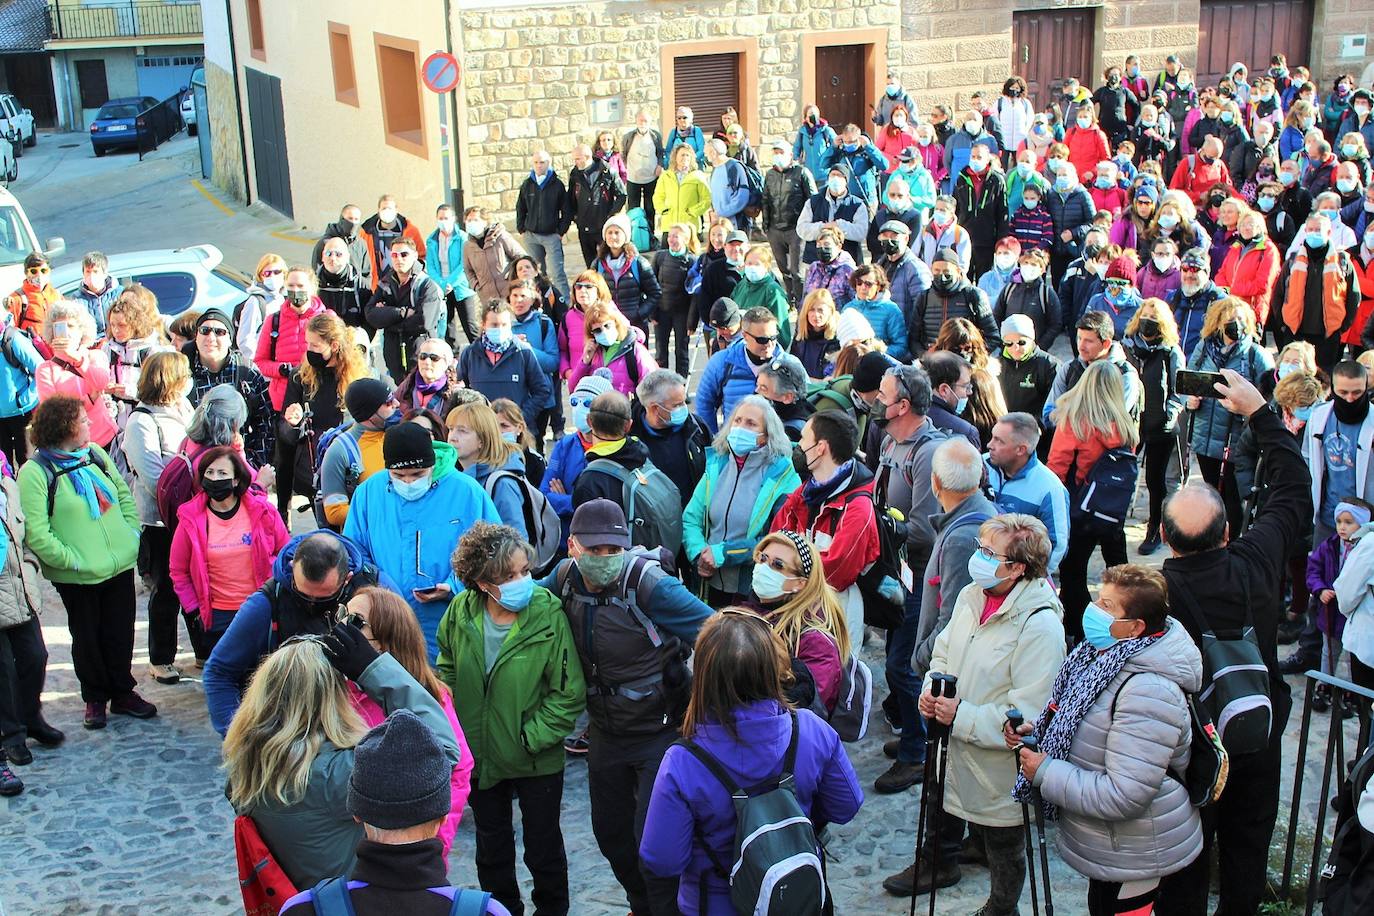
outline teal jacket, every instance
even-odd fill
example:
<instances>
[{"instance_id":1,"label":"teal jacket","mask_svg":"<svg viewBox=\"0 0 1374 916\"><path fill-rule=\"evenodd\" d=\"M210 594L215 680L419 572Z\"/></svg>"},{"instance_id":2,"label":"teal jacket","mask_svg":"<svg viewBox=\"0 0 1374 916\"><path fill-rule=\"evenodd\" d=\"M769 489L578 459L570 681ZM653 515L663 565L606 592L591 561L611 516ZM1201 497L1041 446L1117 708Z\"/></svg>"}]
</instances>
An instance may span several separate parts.
<instances>
[{"instance_id":1,"label":"teal jacket","mask_svg":"<svg viewBox=\"0 0 1374 916\"><path fill-rule=\"evenodd\" d=\"M40 561L43 576L53 583L91 585L101 583L133 567L137 558L140 533L140 520L132 495L124 479L114 468L114 462L99 446L92 444L89 449L98 475L107 467L114 473L105 475L113 484L118 500L97 519L93 519L84 499L76 493L70 474L58 478L52 516L47 513L48 482L44 467L33 457L21 467L18 473L20 501L26 520L24 540Z\"/></svg>"},{"instance_id":2,"label":"teal jacket","mask_svg":"<svg viewBox=\"0 0 1374 916\"><path fill-rule=\"evenodd\" d=\"M713 490L728 462L733 462L736 457L713 450L708 451L705 473L699 481L684 512L683 547L689 560L694 560L705 549L710 548L717 567L752 564L753 549L762 535L768 531L774 516L787 496L802 483L793 467L790 454L774 458L765 472L761 488L755 495L746 538L733 541L712 541L709 530L709 515Z\"/></svg>"}]
</instances>

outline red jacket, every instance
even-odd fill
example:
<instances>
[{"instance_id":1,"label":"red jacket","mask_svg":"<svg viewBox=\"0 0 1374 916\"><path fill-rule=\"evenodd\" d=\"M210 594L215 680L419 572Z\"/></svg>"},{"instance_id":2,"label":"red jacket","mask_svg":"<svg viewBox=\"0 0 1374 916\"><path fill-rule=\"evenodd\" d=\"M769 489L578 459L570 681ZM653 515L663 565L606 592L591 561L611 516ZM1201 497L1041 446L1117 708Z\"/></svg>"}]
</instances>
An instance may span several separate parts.
<instances>
[{"instance_id":1,"label":"red jacket","mask_svg":"<svg viewBox=\"0 0 1374 916\"><path fill-rule=\"evenodd\" d=\"M1092 187L1098 163L1112 159L1105 133L1096 126L1086 129L1079 128L1075 125L1065 132L1064 142L1069 148L1069 160L1078 174L1081 182L1087 187Z\"/></svg>"},{"instance_id":2,"label":"red jacket","mask_svg":"<svg viewBox=\"0 0 1374 916\"><path fill-rule=\"evenodd\" d=\"M208 497L203 491L177 509L178 524L170 548L169 571L175 593L186 613L197 613L207 631L212 621L208 560ZM252 535L253 580L265 584L271 577L276 556L291 538L271 498L255 487L250 487L241 498L241 511L249 512Z\"/></svg>"},{"instance_id":3,"label":"red jacket","mask_svg":"<svg viewBox=\"0 0 1374 916\"><path fill-rule=\"evenodd\" d=\"M1282 268L1282 257L1277 247L1266 237L1262 247L1243 246L1239 241L1231 245L1214 280L1216 286L1228 288L1231 294L1245 300L1255 313L1257 327L1263 329L1266 325L1270 309L1271 298Z\"/></svg>"},{"instance_id":4,"label":"red jacket","mask_svg":"<svg viewBox=\"0 0 1374 916\"><path fill-rule=\"evenodd\" d=\"M1106 438L1095 429L1087 441L1078 439L1069 423L1063 422L1055 428L1047 465L1071 490L1085 478L1087 473L1101 456L1109 449L1121 445L1123 440L1114 427ZM1075 480L1070 480L1068 476L1071 469L1076 469Z\"/></svg>"},{"instance_id":5,"label":"red jacket","mask_svg":"<svg viewBox=\"0 0 1374 916\"><path fill-rule=\"evenodd\" d=\"M312 299L302 313L287 303L266 319L259 335L255 361L257 368L269 382L269 394L274 410L280 412L283 408L284 395L290 374L303 361L306 350L306 328L310 320L316 316L328 312L318 297Z\"/></svg>"},{"instance_id":6,"label":"red jacket","mask_svg":"<svg viewBox=\"0 0 1374 916\"><path fill-rule=\"evenodd\" d=\"M1229 189L1233 181L1225 163L1218 159L1211 163L1204 163L1199 155L1193 154L1181 159L1169 183L1170 189L1182 190L1196 203L1200 202L1212 187L1218 183L1227 185ZM1230 194L1235 195L1235 191L1231 189Z\"/></svg>"},{"instance_id":7,"label":"red jacket","mask_svg":"<svg viewBox=\"0 0 1374 916\"><path fill-rule=\"evenodd\" d=\"M1358 349L1362 346L1361 333L1367 325L1374 310L1374 258L1367 266L1362 260L1363 250L1356 248L1351 259L1359 284L1362 297L1354 322L1342 337L1342 341L1351 345Z\"/></svg>"},{"instance_id":8,"label":"red jacket","mask_svg":"<svg viewBox=\"0 0 1374 916\"><path fill-rule=\"evenodd\" d=\"M821 505L814 520L803 496L805 483L788 495L774 519L770 531L787 530L805 534L827 545L820 550L827 582L839 592L853 585L863 570L879 557L879 541L874 504L869 498L849 495L858 492L873 493L874 481L871 471L856 461L850 478L843 486Z\"/></svg>"}]
</instances>

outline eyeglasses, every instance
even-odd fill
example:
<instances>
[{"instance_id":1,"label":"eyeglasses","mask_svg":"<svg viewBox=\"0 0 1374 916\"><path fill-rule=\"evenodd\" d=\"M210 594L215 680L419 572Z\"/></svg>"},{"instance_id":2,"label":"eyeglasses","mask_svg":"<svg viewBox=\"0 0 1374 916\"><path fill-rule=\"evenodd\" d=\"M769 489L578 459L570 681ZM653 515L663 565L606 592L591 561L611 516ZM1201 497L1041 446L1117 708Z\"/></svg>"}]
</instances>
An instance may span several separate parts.
<instances>
[{"instance_id":1,"label":"eyeglasses","mask_svg":"<svg viewBox=\"0 0 1374 916\"><path fill-rule=\"evenodd\" d=\"M1006 346L1010 348L1023 348L1031 345L1032 341L1028 339L1022 339L1014 341L1007 341Z\"/></svg>"},{"instance_id":2,"label":"eyeglasses","mask_svg":"<svg viewBox=\"0 0 1374 916\"><path fill-rule=\"evenodd\" d=\"M428 361L439 362L444 360L444 356L442 354L434 353L419 353L416 357L417 360L422 361Z\"/></svg>"},{"instance_id":3,"label":"eyeglasses","mask_svg":"<svg viewBox=\"0 0 1374 916\"><path fill-rule=\"evenodd\" d=\"M574 289L581 290L593 290L597 288L594 283L587 282L574 283Z\"/></svg>"},{"instance_id":4,"label":"eyeglasses","mask_svg":"<svg viewBox=\"0 0 1374 916\"><path fill-rule=\"evenodd\" d=\"M589 406L594 398L588 397L571 396L569 400L570 407L574 407Z\"/></svg>"},{"instance_id":5,"label":"eyeglasses","mask_svg":"<svg viewBox=\"0 0 1374 916\"><path fill-rule=\"evenodd\" d=\"M1182 273L1202 273L1202 267L1192 265L1183 265L1180 269Z\"/></svg>"},{"instance_id":6,"label":"eyeglasses","mask_svg":"<svg viewBox=\"0 0 1374 916\"><path fill-rule=\"evenodd\" d=\"M1010 562L1010 557L996 553L991 547L985 544L980 540L976 540L976 548L988 556L1001 562Z\"/></svg>"},{"instance_id":7,"label":"eyeglasses","mask_svg":"<svg viewBox=\"0 0 1374 916\"><path fill-rule=\"evenodd\" d=\"M285 270L276 268L269 268L261 271L261 276L263 277L284 275Z\"/></svg>"},{"instance_id":8,"label":"eyeglasses","mask_svg":"<svg viewBox=\"0 0 1374 916\"><path fill-rule=\"evenodd\" d=\"M393 259L409 259L416 256L414 252L403 250L396 251L393 251L391 255Z\"/></svg>"},{"instance_id":9,"label":"eyeglasses","mask_svg":"<svg viewBox=\"0 0 1374 916\"><path fill-rule=\"evenodd\" d=\"M865 278L867 279L855 280L855 288L875 288L879 286L879 283L875 280Z\"/></svg>"},{"instance_id":10,"label":"eyeglasses","mask_svg":"<svg viewBox=\"0 0 1374 916\"><path fill-rule=\"evenodd\" d=\"M26 268L26 273L30 276L45 275L50 273L50 268L47 266L42 266L38 267Z\"/></svg>"},{"instance_id":11,"label":"eyeglasses","mask_svg":"<svg viewBox=\"0 0 1374 916\"><path fill-rule=\"evenodd\" d=\"M758 343L765 344L772 344L778 339L778 335L756 335L745 331L745 336L746 336Z\"/></svg>"},{"instance_id":12,"label":"eyeglasses","mask_svg":"<svg viewBox=\"0 0 1374 916\"><path fill-rule=\"evenodd\" d=\"M801 578L801 575L787 566L781 558L775 557L771 557L761 552L755 552L753 559L754 564L764 565L791 578Z\"/></svg>"},{"instance_id":13,"label":"eyeglasses","mask_svg":"<svg viewBox=\"0 0 1374 916\"><path fill-rule=\"evenodd\" d=\"M210 326L202 326L197 330L200 336L210 336L221 337L226 336L230 333L226 328Z\"/></svg>"}]
</instances>

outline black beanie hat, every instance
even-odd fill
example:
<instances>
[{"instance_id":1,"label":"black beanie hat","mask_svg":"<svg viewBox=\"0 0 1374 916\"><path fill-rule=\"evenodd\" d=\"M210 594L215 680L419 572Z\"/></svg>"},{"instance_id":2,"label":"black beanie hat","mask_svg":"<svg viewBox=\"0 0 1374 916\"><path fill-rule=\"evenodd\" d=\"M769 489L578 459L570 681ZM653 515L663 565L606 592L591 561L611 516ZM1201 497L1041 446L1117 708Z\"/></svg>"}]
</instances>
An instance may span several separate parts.
<instances>
[{"instance_id":1,"label":"black beanie hat","mask_svg":"<svg viewBox=\"0 0 1374 916\"><path fill-rule=\"evenodd\" d=\"M865 393L878 390L883 376L889 368L899 364L896 360L882 352L870 352L861 357L854 370L851 382L851 389L856 392Z\"/></svg>"},{"instance_id":2,"label":"black beanie hat","mask_svg":"<svg viewBox=\"0 0 1374 916\"><path fill-rule=\"evenodd\" d=\"M436 464L432 434L425 428L413 422L403 422L387 430L383 440L383 455L385 467L389 470L397 470L432 467Z\"/></svg>"},{"instance_id":3,"label":"black beanie hat","mask_svg":"<svg viewBox=\"0 0 1374 916\"><path fill-rule=\"evenodd\" d=\"M346 801L348 813L376 828L392 830L408 828L446 817L451 808L451 781L453 766L433 732L413 713L406 709L398 709L383 722L370 730L355 747L353 770L350 778Z\"/></svg>"},{"instance_id":4,"label":"black beanie hat","mask_svg":"<svg viewBox=\"0 0 1374 916\"><path fill-rule=\"evenodd\" d=\"M228 329L232 345L236 330L235 324L229 312L217 307L212 307L205 310L199 317L196 324L197 332L200 326L207 320L212 320L220 322Z\"/></svg>"},{"instance_id":5,"label":"black beanie hat","mask_svg":"<svg viewBox=\"0 0 1374 916\"><path fill-rule=\"evenodd\" d=\"M364 422L374 416L381 407L391 397L392 391L385 383L373 378L363 378L350 383L345 392L345 406L350 416L357 422Z\"/></svg>"}]
</instances>

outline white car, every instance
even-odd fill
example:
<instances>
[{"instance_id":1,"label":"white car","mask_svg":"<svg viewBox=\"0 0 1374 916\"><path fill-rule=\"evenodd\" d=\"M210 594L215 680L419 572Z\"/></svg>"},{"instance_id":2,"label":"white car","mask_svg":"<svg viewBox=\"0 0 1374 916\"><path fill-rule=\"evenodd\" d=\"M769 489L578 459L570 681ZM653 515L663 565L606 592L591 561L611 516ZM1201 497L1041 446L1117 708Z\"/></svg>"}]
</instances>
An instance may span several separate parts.
<instances>
[{"instance_id":1,"label":"white car","mask_svg":"<svg viewBox=\"0 0 1374 916\"><path fill-rule=\"evenodd\" d=\"M182 120L186 127L188 136L197 136L197 115L194 98L194 93L189 89L182 93L180 104L180 109Z\"/></svg>"},{"instance_id":2,"label":"white car","mask_svg":"<svg viewBox=\"0 0 1374 916\"><path fill-rule=\"evenodd\" d=\"M136 282L147 287L157 297L159 311L167 321L189 308L204 309L217 306L232 315L236 307L246 300L250 278L222 264L223 254L215 245L203 244L183 248L139 251L108 255L108 274L125 283ZM53 268L51 282L62 296L68 297L75 292L83 278L80 260Z\"/></svg>"},{"instance_id":3,"label":"white car","mask_svg":"<svg viewBox=\"0 0 1374 916\"><path fill-rule=\"evenodd\" d=\"M66 251L65 241L59 237L47 239L46 245L40 245L31 225L19 201L7 189L0 189L0 289L6 293L19 288L24 279L23 261L31 252L40 251L52 260Z\"/></svg>"},{"instance_id":4,"label":"white car","mask_svg":"<svg viewBox=\"0 0 1374 916\"><path fill-rule=\"evenodd\" d=\"M19 170L12 143L0 143L0 187L7 187L18 178Z\"/></svg>"},{"instance_id":5,"label":"white car","mask_svg":"<svg viewBox=\"0 0 1374 916\"><path fill-rule=\"evenodd\" d=\"M35 120L31 110L22 107L16 97L8 93L0 93L0 132L9 139L15 147L15 158L22 156L22 147L36 147L37 139Z\"/></svg>"}]
</instances>

